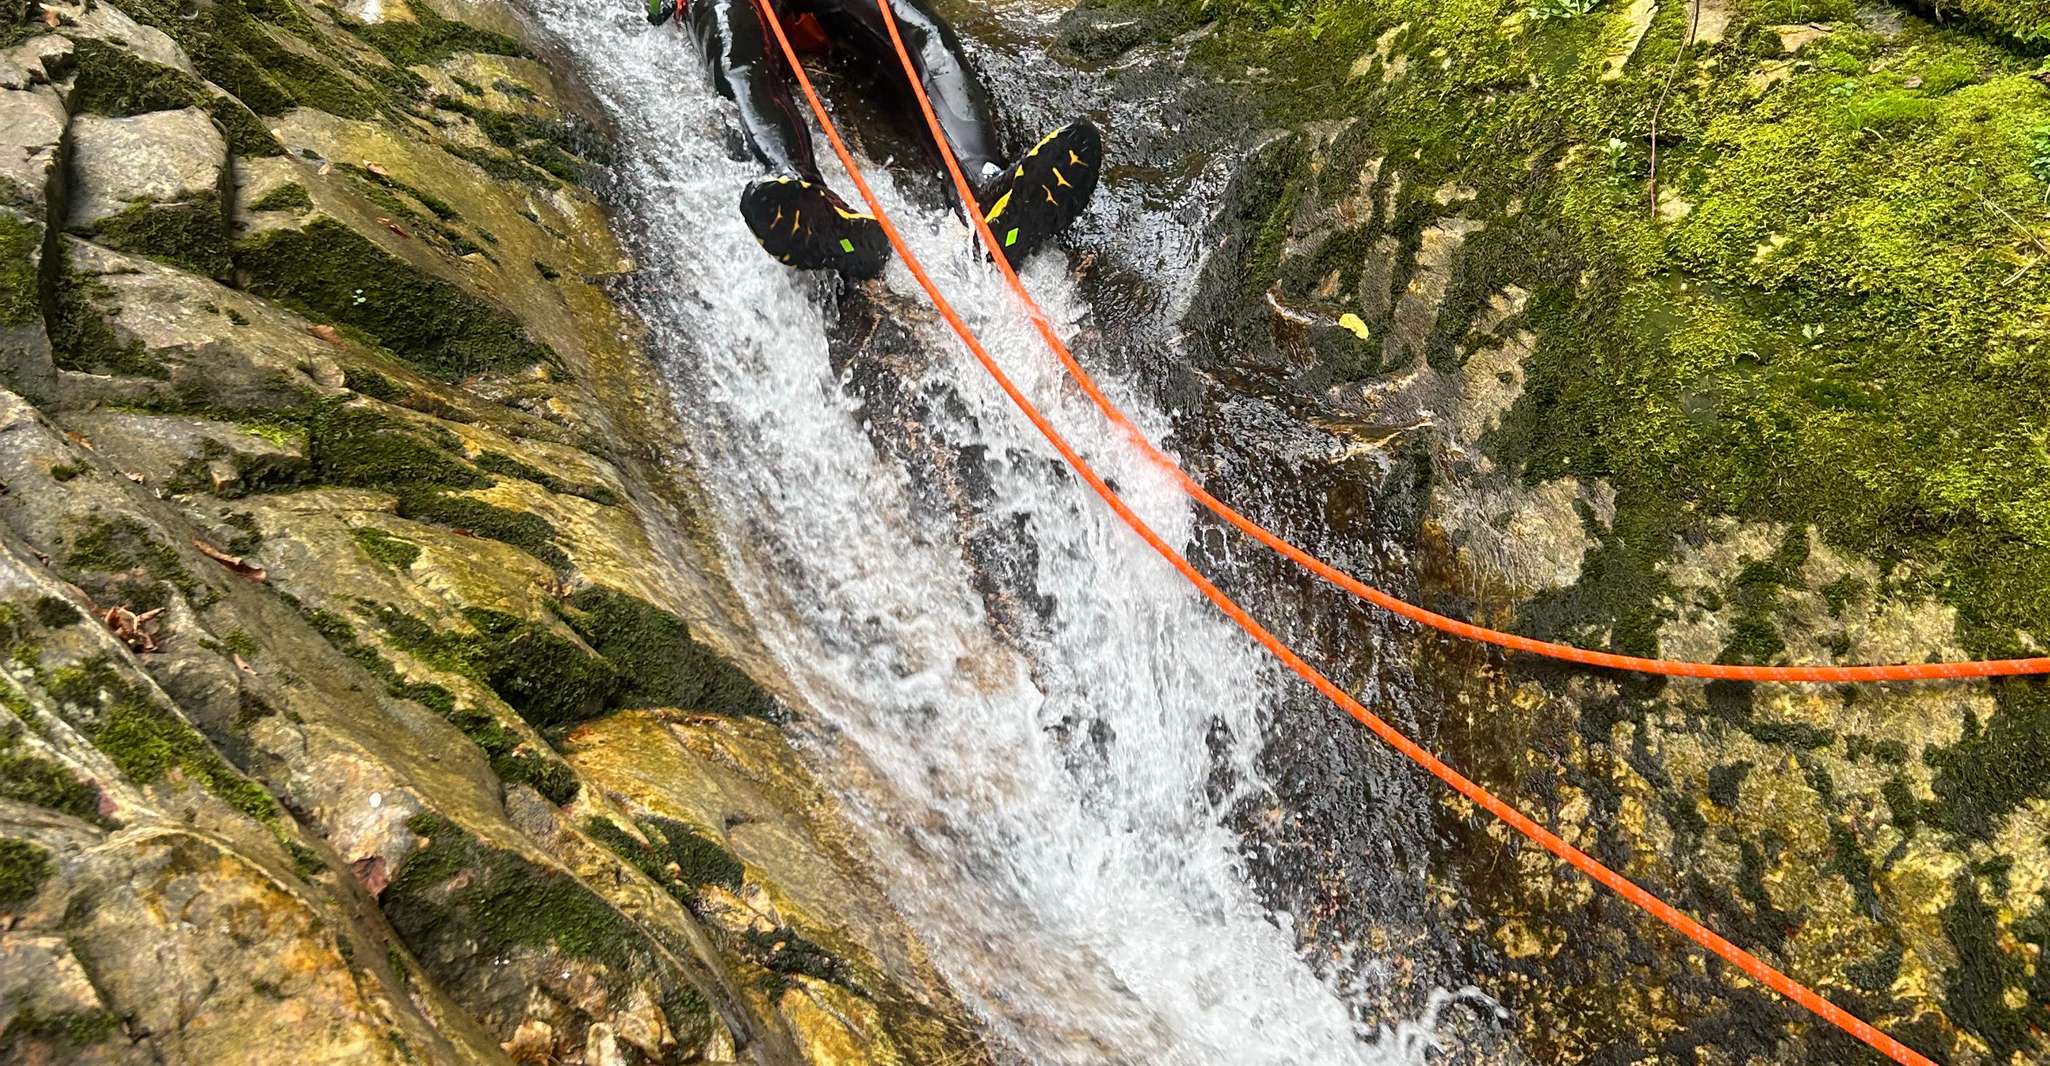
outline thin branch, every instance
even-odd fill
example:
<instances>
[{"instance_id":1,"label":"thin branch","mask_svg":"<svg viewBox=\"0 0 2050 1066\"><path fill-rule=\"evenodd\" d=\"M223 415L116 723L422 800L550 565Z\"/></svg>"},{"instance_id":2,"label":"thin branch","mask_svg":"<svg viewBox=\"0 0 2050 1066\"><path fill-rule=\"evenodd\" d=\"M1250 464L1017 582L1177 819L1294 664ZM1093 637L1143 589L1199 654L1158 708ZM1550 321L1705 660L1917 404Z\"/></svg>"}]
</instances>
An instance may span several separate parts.
<instances>
[{"instance_id":1,"label":"thin branch","mask_svg":"<svg viewBox=\"0 0 2050 1066\"><path fill-rule=\"evenodd\" d=\"M1648 179L1649 217L1656 221L1658 208L1657 174L1659 123L1664 108L1683 62L1696 38L1701 7L1700 0L1692 0L1687 33L1676 53L1651 116L1649 139L1650 163Z\"/></svg>"}]
</instances>

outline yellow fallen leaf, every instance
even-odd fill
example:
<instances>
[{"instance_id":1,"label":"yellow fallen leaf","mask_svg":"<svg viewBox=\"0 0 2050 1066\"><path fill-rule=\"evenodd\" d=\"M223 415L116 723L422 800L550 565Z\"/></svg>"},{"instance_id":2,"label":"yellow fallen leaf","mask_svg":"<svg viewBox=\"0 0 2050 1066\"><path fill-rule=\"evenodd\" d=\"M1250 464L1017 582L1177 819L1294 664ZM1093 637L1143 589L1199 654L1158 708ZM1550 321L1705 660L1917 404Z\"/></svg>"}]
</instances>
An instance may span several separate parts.
<instances>
[{"instance_id":1,"label":"yellow fallen leaf","mask_svg":"<svg viewBox=\"0 0 2050 1066\"><path fill-rule=\"evenodd\" d=\"M1366 323L1356 314L1348 312L1339 317L1337 325L1353 333L1361 339L1366 341L1369 337L1369 329Z\"/></svg>"}]
</instances>

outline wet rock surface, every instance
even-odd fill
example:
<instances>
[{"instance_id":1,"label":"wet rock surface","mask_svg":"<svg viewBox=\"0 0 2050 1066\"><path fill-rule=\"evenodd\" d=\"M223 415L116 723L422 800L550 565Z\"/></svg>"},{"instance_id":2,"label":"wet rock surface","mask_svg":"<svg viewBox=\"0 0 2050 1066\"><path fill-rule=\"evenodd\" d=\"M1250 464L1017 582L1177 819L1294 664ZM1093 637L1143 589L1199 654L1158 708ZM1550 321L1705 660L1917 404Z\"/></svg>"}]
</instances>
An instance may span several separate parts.
<instances>
[{"instance_id":1,"label":"wet rock surface","mask_svg":"<svg viewBox=\"0 0 2050 1066\"><path fill-rule=\"evenodd\" d=\"M500 5L166 5L30 4L0 30L0 242L0 644L0 1062L635 1062L978 1061L983 1055L961 1009L873 884L837 812L789 751L778 677L754 644L697 525L695 489L671 452L670 404L604 281L629 269L587 187L606 161L597 122Z\"/></svg>"},{"instance_id":2,"label":"wet rock surface","mask_svg":"<svg viewBox=\"0 0 2050 1066\"><path fill-rule=\"evenodd\" d=\"M2041 412L2012 415L2003 363L2034 364L2044 283L2031 265L2046 175L2031 153L2050 117L2039 59L2008 32L2026 17L1995 4L1935 26L1899 9L1837 7L1792 18L1770 4L1492 5L1460 11L1402 4L1084 5L1062 22L1072 56L1164 115L1155 87L1165 68L1235 90L1238 122L1185 124L1153 174L1227 158L1203 255L1166 260L1203 274L1183 327L1194 364L1148 366L1205 483L1248 514L1364 580L1448 614L1533 635L1638 654L1734 662L1898 662L2034 654L2043 625L2032 604L2043 558L2028 478L1999 474ZM1572 670L1412 632L1219 540L1212 562L1319 665L1459 767L1585 849L1853 1011L1943 1062L2034 1062L2043 1044L2043 798L2040 682L1870 687L1701 685ZM1729 972L1306 702L1279 714L1271 746L1276 802L1244 814L1253 866L1306 945L1396 1015L1415 1014L1430 987L1476 983L1510 1010L1512 1052L1471 1031L1452 1041L1480 1061L1866 1061L1869 1052Z\"/></svg>"}]
</instances>

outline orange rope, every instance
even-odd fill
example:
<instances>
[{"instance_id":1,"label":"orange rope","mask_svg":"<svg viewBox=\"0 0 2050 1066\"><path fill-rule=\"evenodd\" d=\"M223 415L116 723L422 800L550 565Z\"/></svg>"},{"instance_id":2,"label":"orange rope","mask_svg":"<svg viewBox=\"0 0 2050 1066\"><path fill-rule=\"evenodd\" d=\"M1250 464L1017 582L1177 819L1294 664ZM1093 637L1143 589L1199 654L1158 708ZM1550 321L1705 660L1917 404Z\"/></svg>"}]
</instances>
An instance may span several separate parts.
<instances>
[{"instance_id":1,"label":"orange rope","mask_svg":"<svg viewBox=\"0 0 2050 1066\"><path fill-rule=\"evenodd\" d=\"M1436 757L1354 699L1275 637L1151 529L1066 441L1005 374L932 281L875 196L818 97L767 0L756 0L821 128L898 255L971 354L1021 412L1120 519L1226 615L1292 671L1398 751L1531 840L1759 981L1891 1058L1908 1066L1935 1066L1928 1059L1833 1004L1656 897L1540 825ZM897 30L888 0L878 0L889 31L936 137L941 134ZM979 217L972 196L967 200L971 217Z\"/></svg>"},{"instance_id":2,"label":"orange rope","mask_svg":"<svg viewBox=\"0 0 2050 1066\"><path fill-rule=\"evenodd\" d=\"M1022 283L981 214L972 189L949 148L886 3L881 5L889 33L968 215L1012 291L1023 304L1037 332L1100 411L1199 503L1254 539L1348 593L1412 621L1461 638L1579 664L1635 672L1706 679L1760 682L1858 683L1961 679L2050 673L2050 656L1943 663L1830 666L1763 666L1693 662L1622 655L1533 638L1480 626L1431 611L1353 578L1235 510L1217 498L1150 441L1104 393L1076 359Z\"/></svg>"}]
</instances>

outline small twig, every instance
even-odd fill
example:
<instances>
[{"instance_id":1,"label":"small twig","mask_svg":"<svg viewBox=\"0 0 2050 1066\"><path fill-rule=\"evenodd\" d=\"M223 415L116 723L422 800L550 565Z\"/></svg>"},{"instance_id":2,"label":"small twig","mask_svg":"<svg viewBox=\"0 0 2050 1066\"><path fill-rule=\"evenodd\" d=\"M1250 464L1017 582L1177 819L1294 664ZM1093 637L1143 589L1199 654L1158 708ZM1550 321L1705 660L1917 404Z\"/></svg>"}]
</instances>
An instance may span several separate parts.
<instances>
[{"instance_id":1,"label":"small twig","mask_svg":"<svg viewBox=\"0 0 2050 1066\"><path fill-rule=\"evenodd\" d=\"M1701 0L1692 0L1687 33L1680 46L1670 67L1650 119L1649 147L1650 157L1648 180L1648 190L1650 218L1655 221L1657 217L1658 203L1657 173L1659 122L1680 68L1697 34Z\"/></svg>"},{"instance_id":2,"label":"small twig","mask_svg":"<svg viewBox=\"0 0 2050 1066\"><path fill-rule=\"evenodd\" d=\"M1976 188L1966 188L1984 205L2002 218L2013 228L2045 255L2050 255L2050 247L2030 229L2024 225L2008 211Z\"/></svg>"}]
</instances>

